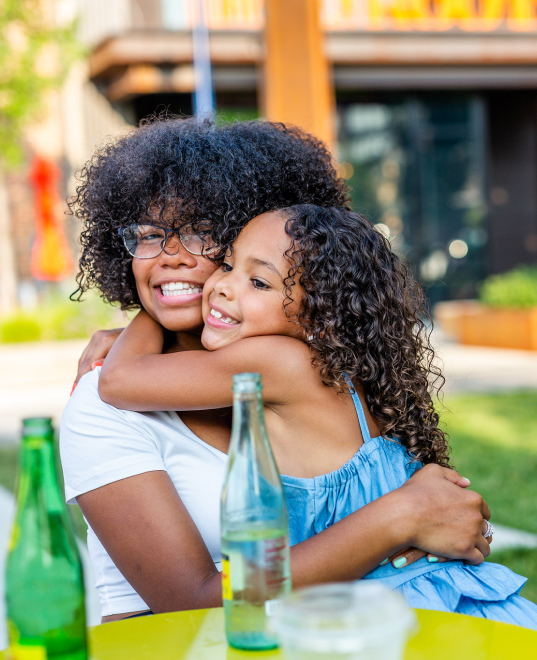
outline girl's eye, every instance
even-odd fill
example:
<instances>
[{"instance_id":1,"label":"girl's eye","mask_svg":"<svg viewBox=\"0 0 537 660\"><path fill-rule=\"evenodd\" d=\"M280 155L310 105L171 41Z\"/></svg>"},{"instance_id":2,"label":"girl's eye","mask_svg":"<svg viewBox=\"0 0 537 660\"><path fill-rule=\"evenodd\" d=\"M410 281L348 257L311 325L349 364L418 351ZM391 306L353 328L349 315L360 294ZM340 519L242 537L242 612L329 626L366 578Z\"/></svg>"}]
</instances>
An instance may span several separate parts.
<instances>
[{"instance_id":1,"label":"girl's eye","mask_svg":"<svg viewBox=\"0 0 537 660\"><path fill-rule=\"evenodd\" d=\"M226 272L230 272L232 271L232 267L230 264L224 263L223 262L222 267L223 271Z\"/></svg>"},{"instance_id":2,"label":"girl's eye","mask_svg":"<svg viewBox=\"0 0 537 660\"><path fill-rule=\"evenodd\" d=\"M259 279L253 277L252 282L255 288L262 289L268 289L269 287L266 283Z\"/></svg>"}]
</instances>

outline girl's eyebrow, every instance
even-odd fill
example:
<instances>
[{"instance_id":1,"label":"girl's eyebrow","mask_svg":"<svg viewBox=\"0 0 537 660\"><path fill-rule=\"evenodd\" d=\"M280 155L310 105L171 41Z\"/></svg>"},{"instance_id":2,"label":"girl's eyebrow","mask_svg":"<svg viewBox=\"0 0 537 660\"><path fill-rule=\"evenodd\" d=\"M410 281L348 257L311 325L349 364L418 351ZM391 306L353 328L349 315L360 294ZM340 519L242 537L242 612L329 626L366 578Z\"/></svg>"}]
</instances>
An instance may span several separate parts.
<instances>
[{"instance_id":1,"label":"girl's eyebrow","mask_svg":"<svg viewBox=\"0 0 537 660\"><path fill-rule=\"evenodd\" d=\"M256 265L265 267L272 271L281 279L281 275L278 270L272 263L261 260L257 258L252 257L248 257L248 261Z\"/></svg>"}]
</instances>

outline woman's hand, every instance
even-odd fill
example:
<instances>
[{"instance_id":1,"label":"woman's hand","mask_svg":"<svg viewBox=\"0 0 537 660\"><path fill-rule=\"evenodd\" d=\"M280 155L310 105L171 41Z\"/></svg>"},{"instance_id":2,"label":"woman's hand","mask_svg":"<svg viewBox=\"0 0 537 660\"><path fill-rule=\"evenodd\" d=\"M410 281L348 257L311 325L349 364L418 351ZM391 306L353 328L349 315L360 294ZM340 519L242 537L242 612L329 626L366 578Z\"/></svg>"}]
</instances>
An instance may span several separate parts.
<instances>
[{"instance_id":1,"label":"woman's hand","mask_svg":"<svg viewBox=\"0 0 537 660\"><path fill-rule=\"evenodd\" d=\"M109 330L99 330L93 334L89 343L83 352L78 362L78 370L75 381L75 385L79 382L80 378L91 370L95 362L104 362L104 361L113 345L123 331L123 327Z\"/></svg>"},{"instance_id":2,"label":"woman's hand","mask_svg":"<svg viewBox=\"0 0 537 660\"><path fill-rule=\"evenodd\" d=\"M416 503L414 514L407 510L407 514L415 523L411 545L432 557L448 559L463 559L472 565L478 565L489 555L491 538L487 539L482 535L486 530L485 520L490 519L490 511L486 503L478 493L464 490L470 485L470 481L462 477L455 471L433 465L427 465L419 471L397 491L402 495L409 495ZM414 554L414 561L422 556ZM460 490L453 489L453 485L459 486ZM395 560L402 553L398 553L394 556Z\"/></svg>"},{"instance_id":3,"label":"woman's hand","mask_svg":"<svg viewBox=\"0 0 537 660\"><path fill-rule=\"evenodd\" d=\"M394 567L399 569L407 566L427 556L429 563L443 563L453 560L442 556L434 555L414 547L407 547L398 551L382 562L382 565L391 562ZM463 488L467 488L470 484L469 480L462 478L458 478L453 474L451 475L456 479L455 484ZM486 533L487 525L484 518L483 523L483 533ZM493 539L491 536L486 539L490 545Z\"/></svg>"}]
</instances>

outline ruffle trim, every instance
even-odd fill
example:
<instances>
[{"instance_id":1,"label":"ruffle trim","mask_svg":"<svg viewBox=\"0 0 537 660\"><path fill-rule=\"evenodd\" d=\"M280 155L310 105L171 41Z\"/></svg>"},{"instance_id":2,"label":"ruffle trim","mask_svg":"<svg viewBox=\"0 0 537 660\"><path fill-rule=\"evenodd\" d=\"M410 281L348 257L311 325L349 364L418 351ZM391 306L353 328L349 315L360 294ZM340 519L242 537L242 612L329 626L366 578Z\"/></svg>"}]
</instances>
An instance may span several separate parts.
<instances>
[{"instance_id":1,"label":"ruffle trim","mask_svg":"<svg viewBox=\"0 0 537 660\"><path fill-rule=\"evenodd\" d=\"M503 601L514 595L518 595L523 586L527 582L527 578L517 575L505 566L486 562L478 566L457 563L455 564L446 564L445 568L420 575L398 586L396 590L404 595L409 605L416 608L430 609L453 612L457 611L463 599L467 598L478 601L494 602ZM537 606L534 606L536 619L537 622Z\"/></svg>"}]
</instances>

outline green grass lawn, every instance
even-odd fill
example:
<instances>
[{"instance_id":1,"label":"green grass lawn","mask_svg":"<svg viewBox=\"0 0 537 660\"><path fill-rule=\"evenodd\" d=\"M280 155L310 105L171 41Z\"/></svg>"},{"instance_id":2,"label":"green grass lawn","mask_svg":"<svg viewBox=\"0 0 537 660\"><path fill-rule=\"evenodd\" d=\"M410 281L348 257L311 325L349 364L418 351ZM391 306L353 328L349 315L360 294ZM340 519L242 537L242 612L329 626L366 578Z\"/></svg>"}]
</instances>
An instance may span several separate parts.
<instances>
[{"instance_id":1,"label":"green grass lawn","mask_svg":"<svg viewBox=\"0 0 537 660\"><path fill-rule=\"evenodd\" d=\"M493 521L537 534L537 390L503 394L468 394L452 396L444 400L445 407L441 414L443 423L450 436L453 464L460 473L471 480L473 488L481 493L492 510ZM537 603L537 550L510 550L499 553L493 553L492 560L506 565L516 572L530 578L522 593L525 597ZM10 490L14 489L17 452L13 447L0 448L0 484ZM84 539L85 525L78 507L69 507L79 535Z\"/></svg>"},{"instance_id":2,"label":"green grass lawn","mask_svg":"<svg viewBox=\"0 0 537 660\"><path fill-rule=\"evenodd\" d=\"M513 393L489 394L468 394L446 397L444 410L441 414L445 429L449 432L452 449L452 461L455 468L472 482L471 487L481 493L492 510L492 521L527 531L537 533L537 391L522 391ZM492 554L491 561L504 564L516 572L530 578L521 595L537 603L537 550L510 550Z\"/></svg>"}]
</instances>

